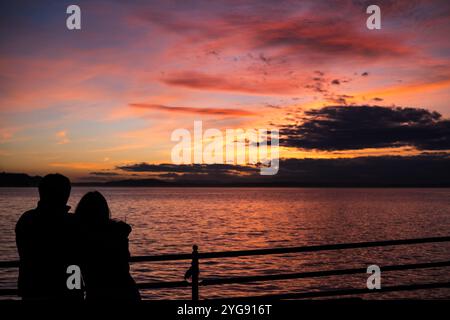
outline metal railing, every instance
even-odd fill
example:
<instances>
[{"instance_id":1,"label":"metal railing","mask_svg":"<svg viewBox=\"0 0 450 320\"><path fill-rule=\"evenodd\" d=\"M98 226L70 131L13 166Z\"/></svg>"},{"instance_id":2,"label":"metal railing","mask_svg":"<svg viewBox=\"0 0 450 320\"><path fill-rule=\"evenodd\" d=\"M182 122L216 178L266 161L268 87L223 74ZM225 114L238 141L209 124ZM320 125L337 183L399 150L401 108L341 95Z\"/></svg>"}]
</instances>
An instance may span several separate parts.
<instances>
[{"instance_id":1,"label":"metal railing","mask_svg":"<svg viewBox=\"0 0 450 320\"><path fill-rule=\"evenodd\" d=\"M130 258L131 263L191 260L191 266L185 275L185 279L181 281L169 281L138 283L139 289L163 289L191 287L192 301L199 301L199 286L234 284L239 284L255 282L324 277L366 273L367 268L357 268L301 272L264 275L242 276L223 278L207 278L199 281L200 259L208 259L285 254L293 254L309 252L343 250L363 248L408 245L432 243L450 242L450 236L440 237L364 242L334 244L307 246L231 251L203 252L198 252L198 246L194 244L192 254L172 254L145 256L135 256ZM448 282L442 282L389 286L377 290L361 289L345 289L317 292L307 292L263 295L259 296L224 298L226 299L294 299L343 296L350 295L359 295L369 293L377 293L445 288L450 288L450 277ZM382 272L449 267L450 261L444 261L382 266ZM0 268L13 268L19 265L19 261L0 261ZM17 295L17 289L0 289L0 296L10 295ZM187 278L191 279L190 283Z\"/></svg>"}]
</instances>

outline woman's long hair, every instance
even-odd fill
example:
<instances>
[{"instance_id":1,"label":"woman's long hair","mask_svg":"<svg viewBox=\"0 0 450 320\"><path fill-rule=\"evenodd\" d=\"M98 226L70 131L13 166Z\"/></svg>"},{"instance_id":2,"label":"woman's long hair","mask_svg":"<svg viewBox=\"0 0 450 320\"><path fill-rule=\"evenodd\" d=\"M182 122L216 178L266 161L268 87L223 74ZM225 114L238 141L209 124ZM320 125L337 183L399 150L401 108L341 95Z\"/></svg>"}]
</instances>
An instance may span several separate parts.
<instances>
[{"instance_id":1,"label":"woman's long hair","mask_svg":"<svg viewBox=\"0 0 450 320\"><path fill-rule=\"evenodd\" d=\"M75 211L75 215L79 218L82 224L88 226L100 226L106 224L110 219L110 211L109 207L105 198L101 193L97 191L92 191L94 192L89 192L84 195L79 202Z\"/></svg>"}]
</instances>

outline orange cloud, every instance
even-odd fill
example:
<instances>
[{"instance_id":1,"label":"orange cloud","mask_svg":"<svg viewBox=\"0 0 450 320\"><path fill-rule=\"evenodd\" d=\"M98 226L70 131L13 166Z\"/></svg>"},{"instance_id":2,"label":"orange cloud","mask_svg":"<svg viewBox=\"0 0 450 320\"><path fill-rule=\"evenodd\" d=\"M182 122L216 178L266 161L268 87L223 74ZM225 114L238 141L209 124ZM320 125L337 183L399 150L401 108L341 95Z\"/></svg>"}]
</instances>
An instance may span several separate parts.
<instances>
[{"instance_id":1,"label":"orange cloud","mask_svg":"<svg viewBox=\"0 0 450 320\"><path fill-rule=\"evenodd\" d=\"M89 170L100 169L104 168L104 163L88 162L56 162L47 164L51 167L57 167L69 169L82 170Z\"/></svg>"},{"instance_id":2,"label":"orange cloud","mask_svg":"<svg viewBox=\"0 0 450 320\"><path fill-rule=\"evenodd\" d=\"M419 83L402 85L390 87L385 89L376 90L359 95L368 98L374 98L380 96L384 97L386 96L412 94L420 92L423 92L437 90L445 88L450 87L450 79L444 79L444 80L426 83Z\"/></svg>"},{"instance_id":3,"label":"orange cloud","mask_svg":"<svg viewBox=\"0 0 450 320\"><path fill-rule=\"evenodd\" d=\"M67 136L67 131L65 130L61 130L56 133L56 137L59 139L58 144L66 144L70 142L69 138Z\"/></svg>"}]
</instances>

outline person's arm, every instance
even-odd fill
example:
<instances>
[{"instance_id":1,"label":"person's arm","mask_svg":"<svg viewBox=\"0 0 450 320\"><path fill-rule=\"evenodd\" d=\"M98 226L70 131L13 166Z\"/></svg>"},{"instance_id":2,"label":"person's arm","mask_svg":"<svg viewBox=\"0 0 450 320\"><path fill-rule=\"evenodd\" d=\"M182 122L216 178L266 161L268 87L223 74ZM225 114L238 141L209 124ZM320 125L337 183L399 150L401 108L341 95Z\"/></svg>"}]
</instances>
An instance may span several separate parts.
<instances>
[{"instance_id":1,"label":"person's arm","mask_svg":"<svg viewBox=\"0 0 450 320\"><path fill-rule=\"evenodd\" d=\"M132 230L131 226L126 223L122 221L115 221L115 228L117 228L117 231L119 235L119 240L117 244L117 249L118 259L122 262L121 265L124 269L125 267L128 272L129 268L130 253L129 250L129 242L128 237Z\"/></svg>"}]
</instances>

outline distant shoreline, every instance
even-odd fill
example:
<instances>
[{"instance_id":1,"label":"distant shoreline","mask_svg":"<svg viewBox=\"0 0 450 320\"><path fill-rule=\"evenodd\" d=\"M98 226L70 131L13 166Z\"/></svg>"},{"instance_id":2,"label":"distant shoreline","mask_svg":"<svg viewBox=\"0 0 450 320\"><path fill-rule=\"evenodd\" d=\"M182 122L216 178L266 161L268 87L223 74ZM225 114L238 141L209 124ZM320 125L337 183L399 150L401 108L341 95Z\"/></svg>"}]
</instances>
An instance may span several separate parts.
<instances>
[{"instance_id":1,"label":"distant shoreline","mask_svg":"<svg viewBox=\"0 0 450 320\"><path fill-rule=\"evenodd\" d=\"M71 186L78 187L108 187L153 188L234 188L328 188L450 188L450 181L432 182L401 182L397 183L393 182L386 183L370 181L344 182L309 182L305 181L301 182L291 181L263 181L259 182L255 181L244 182L238 181L221 182L215 181L194 181L190 180L182 181L167 181L156 179L128 179L126 180L96 181L84 182L73 182ZM0 188L36 188L39 184L41 177L18 173L0 173Z\"/></svg>"}]
</instances>

